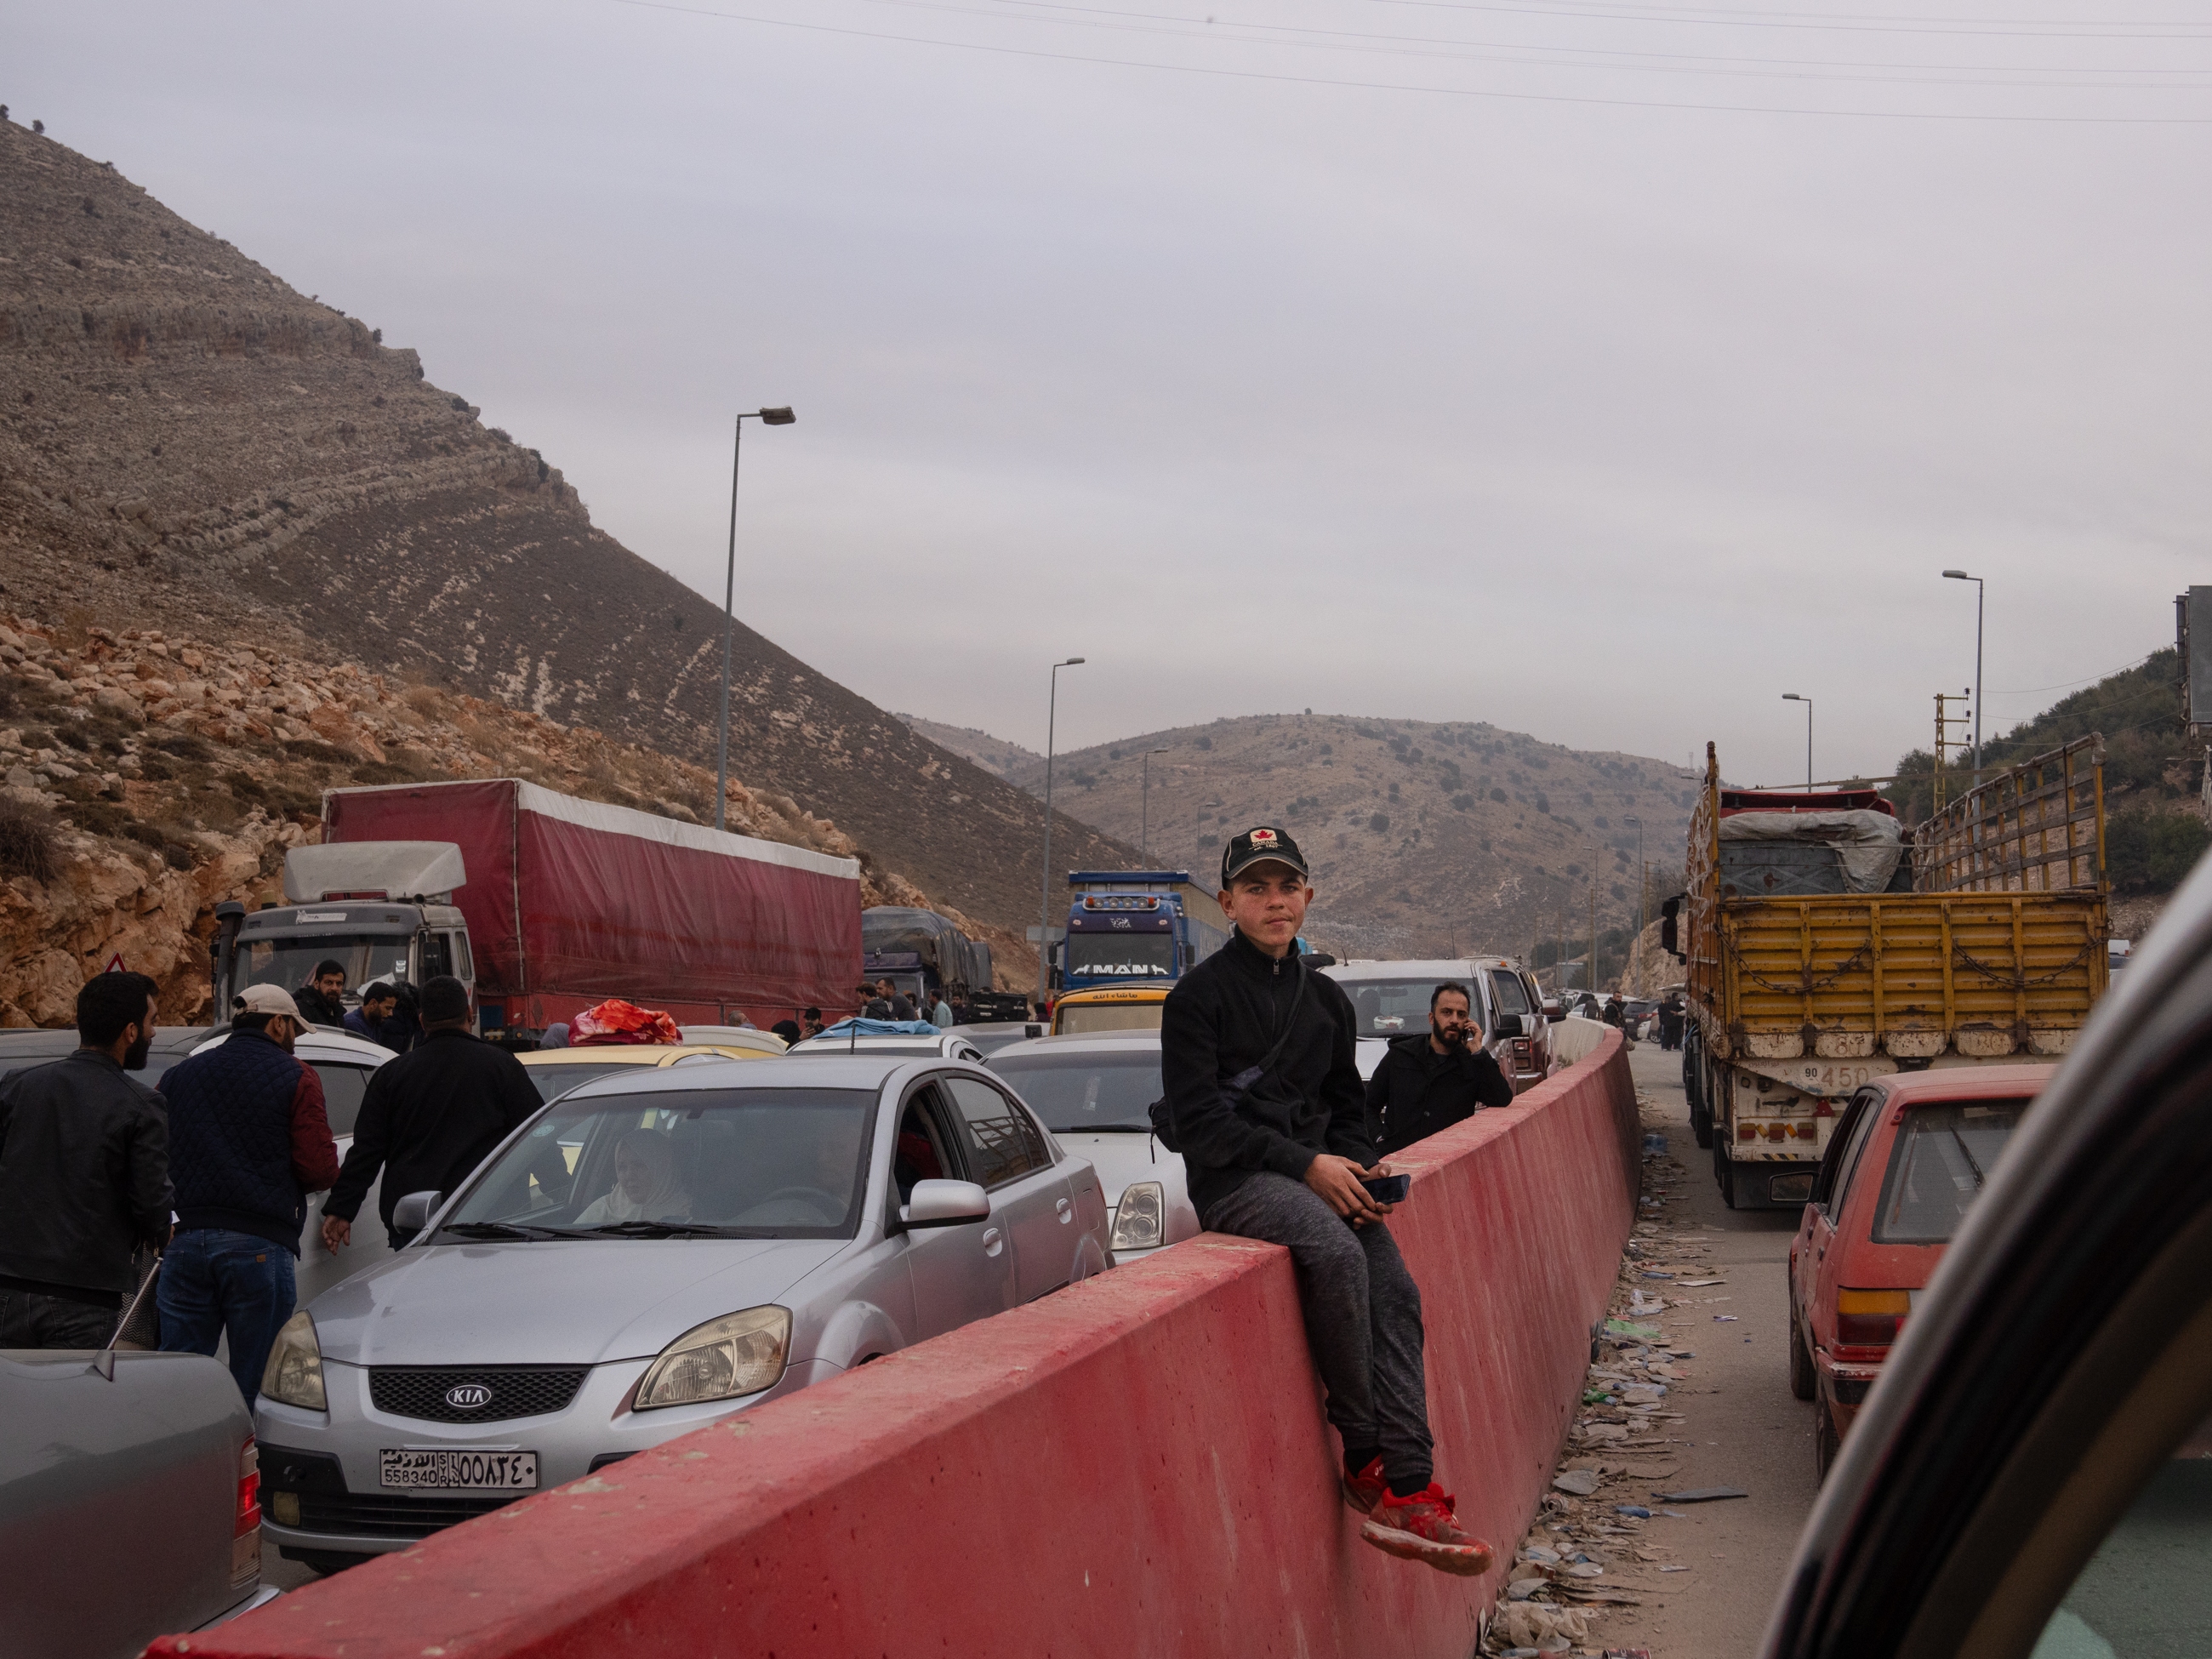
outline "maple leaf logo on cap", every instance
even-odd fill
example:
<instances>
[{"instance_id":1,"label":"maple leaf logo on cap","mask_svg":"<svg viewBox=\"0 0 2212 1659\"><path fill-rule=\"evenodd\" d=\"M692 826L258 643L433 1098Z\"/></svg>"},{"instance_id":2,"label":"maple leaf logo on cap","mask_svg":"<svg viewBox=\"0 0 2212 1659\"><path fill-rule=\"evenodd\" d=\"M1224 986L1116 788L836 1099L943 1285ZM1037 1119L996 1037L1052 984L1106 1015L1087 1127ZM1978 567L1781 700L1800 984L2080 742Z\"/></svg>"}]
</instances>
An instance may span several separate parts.
<instances>
[{"instance_id":1,"label":"maple leaf logo on cap","mask_svg":"<svg viewBox=\"0 0 2212 1659\"><path fill-rule=\"evenodd\" d=\"M1266 828L1258 828L1250 831L1249 840L1255 848L1274 845L1278 839L1275 830Z\"/></svg>"}]
</instances>

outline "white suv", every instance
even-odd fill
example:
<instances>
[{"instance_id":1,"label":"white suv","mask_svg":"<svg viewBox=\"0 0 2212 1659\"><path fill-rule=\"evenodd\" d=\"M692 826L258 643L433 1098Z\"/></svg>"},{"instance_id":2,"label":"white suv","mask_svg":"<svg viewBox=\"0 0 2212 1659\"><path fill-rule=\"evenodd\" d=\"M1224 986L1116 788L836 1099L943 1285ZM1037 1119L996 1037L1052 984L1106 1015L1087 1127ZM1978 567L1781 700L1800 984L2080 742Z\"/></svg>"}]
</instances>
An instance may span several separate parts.
<instances>
[{"instance_id":1,"label":"white suv","mask_svg":"<svg viewBox=\"0 0 2212 1659\"><path fill-rule=\"evenodd\" d=\"M1553 1066L1553 1040L1540 993L1519 963L1501 957L1468 959L1350 960L1321 969L1340 984L1352 999L1356 1015L1361 1076L1372 1076L1389 1040L1428 1030L1430 999L1437 985L1451 982L1471 989L1486 1047L1519 1092L1549 1076Z\"/></svg>"}]
</instances>

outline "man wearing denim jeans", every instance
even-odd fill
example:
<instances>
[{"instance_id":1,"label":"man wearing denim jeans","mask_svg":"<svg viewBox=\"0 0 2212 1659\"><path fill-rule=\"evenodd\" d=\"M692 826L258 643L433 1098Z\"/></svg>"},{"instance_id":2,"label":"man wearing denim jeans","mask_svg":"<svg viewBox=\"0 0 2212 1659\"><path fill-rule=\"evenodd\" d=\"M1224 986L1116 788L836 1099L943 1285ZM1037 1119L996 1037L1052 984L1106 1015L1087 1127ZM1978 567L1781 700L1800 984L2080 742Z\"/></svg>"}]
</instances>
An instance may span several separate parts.
<instances>
[{"instance_id":1,"label":"man wearing denim jeans","mask_svg":"<svg viewBox=\"0 0 2212 1659\"><path fill-rule=\"evenodd\" d=\"M212 1354L227 1334L231 1373L251 1408L273 1340L296 1305L295 1271L309 1193L330 1188L340 1170L318 1074L292 1054L293 1042L307 1024L293 999L278 987L254 986L240 997L228 1039L181 1062L164 1079L169 1112L171 1175L176 1188L178 1229L164 1258L158 1291L164 1351Z\"/></svg>"}]
</instances>

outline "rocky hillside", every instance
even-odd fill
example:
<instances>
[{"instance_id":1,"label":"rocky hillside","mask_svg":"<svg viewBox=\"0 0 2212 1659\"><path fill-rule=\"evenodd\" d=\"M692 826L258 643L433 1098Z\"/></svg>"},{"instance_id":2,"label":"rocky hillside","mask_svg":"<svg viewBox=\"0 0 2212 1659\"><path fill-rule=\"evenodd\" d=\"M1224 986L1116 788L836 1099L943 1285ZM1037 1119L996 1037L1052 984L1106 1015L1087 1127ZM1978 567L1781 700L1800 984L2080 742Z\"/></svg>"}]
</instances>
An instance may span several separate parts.
<instances>
[{"instance_id":1,"label":"rocky hillside","mask_svg":"<svg viewBox=\"0 0 2212 1659\"><path fill-rule=\"evenodd\" d=\"M1656 869L1679 872L1698 780L1678 767L1642 757L1577 751L1487 725L1272 714L1172 729L1058 756L1054 805L1130 844L1145 836L1141 757L1153 748L1149 805L1149 843L1154 860L1211 878L1226 836L1255 822L1290 828L1313 861L1320 895L1312 935L1346 954L1400 956L1457 950L1524 954L1537 936L1586 935L1591 869L1597 871L1601 929L1631 921L1638 899L1637 824L1642 819L1644 858ZM1041 788L1042 759L1036 757L1009 770L1017 782Z\"/></svg>"},{"instance_id":2,"label":"rocky hillside","mask_svg":"<svg viewBox=\"0 0 2212 1659\"><path fill-rule=\"evenodd\" d=\"M319 838L321 791L350 784L514 775L571 793L690 821L712 822L713 772L604 735L482 699L345 665L324 666L267 646L225 646L167 630L58 629L0 612L0 1025L66 1023L82 978L116 956L163 983L165 1019L183 1024L207 1018L206 946L217 901L276 899L284 849ZM928 904L914 884L877 864L834 823L810 815L787 794L736 784L728 799L732 830L862 860L866 903ZM990 939L1007 986L1026 984L1021 936L937 905L969 933Z\"/></svg>"},{"instance_id":3,"label":"rocky hillside","mask_svg":"<svg viewBox=\"0 0 2212 1659\"><path fill-rule=\"evenodd\" d=\"M574 488L525 439L483 425L467 399L430 381L415 352L288 284L224 240L180 219L112 167L0 120L0 604L57 628L185 631L204 641L270 645L302 663L358 664L711 766L720 664L719 615L710 603L594 527ZM1042 833L1038 804L739 625L737 632L732 772L801 804L947 905L1016 927L1033 915L1032 854ZM1112 863L1126 854L1073 822L1061 828L1071 860Z\"/></svg>"},{"instance_id":4,"label":"rocky hillside","mask_svg":"<svg viewBox=\"0 0 2212 1659\"><path fill-rule=\"evenodd\" d=\"M1034 771L1041 777L1044 757L1021 745L976 728L953 726L901 712L896 717L927 739L1000 778L1012 779Z\"/></svg>"}]
</instances>

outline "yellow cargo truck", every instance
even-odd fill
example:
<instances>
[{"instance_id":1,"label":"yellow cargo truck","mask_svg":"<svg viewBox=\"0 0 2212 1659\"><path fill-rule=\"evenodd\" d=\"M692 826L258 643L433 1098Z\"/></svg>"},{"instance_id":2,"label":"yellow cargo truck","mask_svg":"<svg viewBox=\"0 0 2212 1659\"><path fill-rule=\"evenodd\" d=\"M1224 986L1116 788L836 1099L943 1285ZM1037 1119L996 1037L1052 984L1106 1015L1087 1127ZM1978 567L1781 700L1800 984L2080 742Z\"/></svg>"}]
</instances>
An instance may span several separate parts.
<instances>
[{"instance_id":1,"label":"yellow cargo truck","mask_svg":"<svg viewBox=\"0 0 2212 1659\"><path fill-rule=\"evenodd\" d=\"M1685 1026L1684 1080L1698 1144L1711 1147L1722 1193L1732 1207L1789 1207L1805 1200L1840 1105L1874 1075L1905 1070L2054 1059L2066 1054L2108 980L2101 736L2092 735L2005 772L1975 788L1911 833L1903 830L1890 803L1872 789L1790 792L1723 789L1711 744L1704 792L1690 830L1685 895L1662 906L1662 942L1686 963L1691 1018Z\"/></svg>"}]
</instances>

